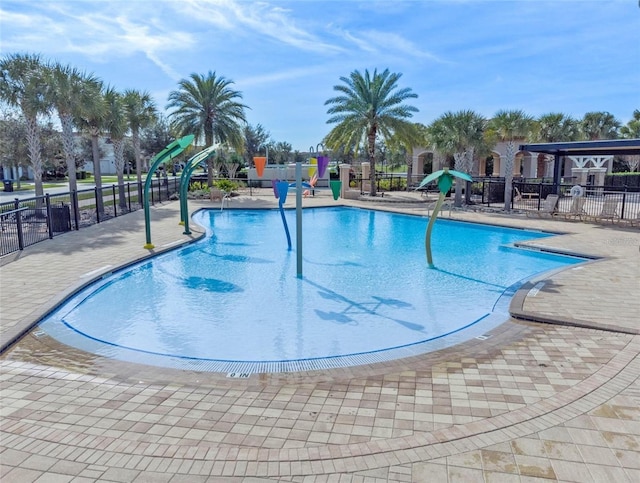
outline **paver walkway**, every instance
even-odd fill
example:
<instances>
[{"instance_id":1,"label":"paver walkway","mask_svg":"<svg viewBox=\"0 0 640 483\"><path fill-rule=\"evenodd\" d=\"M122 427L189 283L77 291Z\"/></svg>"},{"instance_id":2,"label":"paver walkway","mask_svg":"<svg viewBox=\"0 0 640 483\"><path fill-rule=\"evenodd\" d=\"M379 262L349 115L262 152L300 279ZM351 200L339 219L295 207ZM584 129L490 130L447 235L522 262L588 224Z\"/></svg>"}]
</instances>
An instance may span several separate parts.
<instances>
[{"instance_id":1,"label":"paver walkway","mask_svg":"<svg viewBox=\"0 0 640 483\"><path fill-rule=\"evenodd\" d=\"M333 370L280 374L253 374L247 379L228 379L226 375L162 369L107 360L68 348L28 330L49 309L90 280L121 265L147 256L141 211L30 247L0 269L0 339L3 345L28 332L0 358L1 405L0 476L1 482L60 481L248 481L345 481L349 482L424 481L549 481L640 482L640 335L640 232L634 230L489 213L452 212L453 219L550 230L567 234L532 242L536 245L604 258L530 281L512 301L512 313L525 319L557 322L553 324L511 319L492 331L486 340L475 340L438 352L387 363ZM177 202L152 209L152 237L158 252L189 241L177 224ZM400 195L375 203L376 208L426 214L425 204ZM275 206L271 197L233 199L234 207ZM327 196L305 199L305 205L334 204ZM367 207L374 203L348 202Z\"/></svg>"}]
</instances>

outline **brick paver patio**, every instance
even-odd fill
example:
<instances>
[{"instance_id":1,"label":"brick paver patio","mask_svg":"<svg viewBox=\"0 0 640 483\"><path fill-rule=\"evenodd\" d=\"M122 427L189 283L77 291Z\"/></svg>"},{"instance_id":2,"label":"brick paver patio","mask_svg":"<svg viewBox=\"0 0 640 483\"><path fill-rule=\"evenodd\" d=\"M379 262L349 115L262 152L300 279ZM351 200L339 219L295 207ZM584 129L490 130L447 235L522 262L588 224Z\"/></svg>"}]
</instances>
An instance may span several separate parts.
<instances>
[{"instance_id":1,"label":"brick paver patio","mask_svg":"<svg viewBox=\"0 0 640 483\"><path fill-rule=\"evenodd\" d=\"M564 234L532 242L535 246L586 254L600 259L531 280L511 301L514 316L482 340L473 340L445 350L387 363L304 373L253 374L247 379L231 379L222 374L171 370L107 360L66 347L29 329L33 324L64 298L100 274L149 255L144 245L143 214L139 212L44 242L6 259L0 268L1 338L3 346L27 333L0 358L1 403L0 478L2 482L68 481L247 482L274 481L306 482L467 481L525 482L544 481L640 482L640 322L640 231L618 227L526 218L522 216L454 211L451 218L554 231ZM189 241L177 224L177 202L152 208L152 236L158 252ZM426 214L425 202L394 194L374 203L376 208ZM234 198L231 207L273 206L272 197ZM304 200L306 205L334 204L328 195ZM369 208L374 202L344 201ZM206 201L190 205L209 206Z\"/></svg>"}]
</instances>

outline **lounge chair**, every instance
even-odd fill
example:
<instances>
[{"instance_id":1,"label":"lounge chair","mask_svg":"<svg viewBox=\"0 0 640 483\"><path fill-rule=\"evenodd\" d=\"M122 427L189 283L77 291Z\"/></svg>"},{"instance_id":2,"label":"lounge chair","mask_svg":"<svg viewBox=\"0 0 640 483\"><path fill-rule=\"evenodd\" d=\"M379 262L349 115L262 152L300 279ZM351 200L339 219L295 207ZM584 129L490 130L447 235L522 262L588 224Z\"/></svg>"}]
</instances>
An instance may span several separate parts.
<instances>
[{"instance_id":1,"label":"lounge chair","mask_svg":"<svg viewBox=\"0 0 640 483\"><path fill-rule=\"evenodd\" d=\"M618 202L617 198L609 197L611 198L605 198L600 214L592 217L594 221L601 221L610 220L613 224L619 217L617 212Z\"/></svg>"},{"instance_id":2,"label":"lounge chair","mask_svg":"<svg viewBox=\"0 0 640 483\"><path fill-rule=\"evenodd\" d=\"M551 217L556 213L559 195L555 194L549 194L545 200L542 203L539 210L530 210L526 212L526 217L533 216L542 217L547 215Z\"/></svg>"},{"instance_id":3,"label":"lounge chair","mask_svg":"<svg viewBox=\"0 0 640 483\"><path fill-rule=\"evenodd\" d=\"M523 199L530 200L537 199L540 195L536 192L527 192L521 193L519 189L520 188L515 187L515 194L516 192L515 200L518 201L522 201Z\"/></svg>"},{"instance_id":4,"label":"lounge chair","mask_svg":"<svg viewBox=\"0 0 640 483\"><path fill-rule=\"evenodd\" d=\"M555 212L554 216L562 217L568 220L571 219L576 219L582 220L583 216L586 216L586 212L584 210L584 206L586 198L582 196L577 196L572 199L571 206L569 212Z\"/></svg>"}]
</instances>

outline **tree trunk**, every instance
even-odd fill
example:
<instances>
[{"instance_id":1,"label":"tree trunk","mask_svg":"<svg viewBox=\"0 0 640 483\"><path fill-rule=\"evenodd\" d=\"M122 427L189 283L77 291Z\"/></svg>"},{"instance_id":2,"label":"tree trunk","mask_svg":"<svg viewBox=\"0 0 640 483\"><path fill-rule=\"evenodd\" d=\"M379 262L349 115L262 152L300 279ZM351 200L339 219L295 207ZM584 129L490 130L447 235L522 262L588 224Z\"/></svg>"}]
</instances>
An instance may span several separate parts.
<instances>
[{"instance_id":1,"label":"tree trunk","mask_svg":"<svg viewBox=\"0 0 640 483\"><path fill-rule=\"evenodd\" d=\"M214 170L213 165L213 161L210 157L207 161L207 185L210 187L214 186L213 185L213 172Z\"/></svg>"},{"instance_id":2,"label":"tree trunk","mask_svg":"<svg viewBox=\"0 0 640 483\"><path fill-rule=\"evenodd\" d=\"M27 139L30 163L34 173L35 195L38 197L44 196L42 177L43 166L41 156L41 145L39 133L39 126L35 117L26 117Z\"/></svg>"},{"instance_id":3,"label":"tree trunk","mask_svg":"<svg viewBox=\"0 0 640 483\"><path fill-rule=\"evenodd\" d=\"M406 190L409 191L411 190L412 175L412 171L413 167L412 159L408 159L407 164L407 181Z\"/></svg>"},{"instance_id":4,"label":"tree trunk","mask_svg":"<svg viewBox=\"0 0 640 483\"><path fill-rule=\"evenodd\" d=\"M67 114L60 114L60 118L62 129L62 141L65 160L70 191L76 191L77 188L75 157L75 150L73 132L73 125L72 116Z\"/></svg>"},{"instance_id":5,"label":"tree trunk","mask_svg":"<svg viewBox=\"0 0 640 483\"><path fill-rule=\"evenodd\" d=\"M229 163L226 165L229 178L231 179L235 178L239 165L238 163Z\"/></svg>"},{"instance_id":6,"label":"tree trunk","mask_svg":"<svg viewBox=\"0 0 640 483\"><path fill-rule=\"evenodd\" d=\"M454 207L461 207L463 203L462 202L462 190L464 185L461 179L455 179L455 196ZM466 172L466 168L465 164L466 160L466 152L459 152L454 154L456 169L462 172Z\"/></svg>"},{"instance_id":7,"label":"tree trunk","mask_svg":"<svg viewBox=\"0 0 640 483\"><path fill-rule=\"evenodd\" d=\"M142 182L142 167L140 142L139 129L137 128L132 128L132 140L133 144L135 161L136 165L136 171L137 181L140 185Z\"/></svg>"},{"instance_id":8,"label":"tree trunk","mask_svg":"<svg viewBox=\"0 0 640 483\"><path fill-rule=\"evenodd\" d=\"M505 161L505 178L504 201L504 210L508 212L511 210L512 194L513 169L514 165L515 151L515 145L514 141L510 140L507 144L506 148Z\"/></svg>"},{"instance_id":9,"label":"tree trunk","mask_svg":"<svg viewBox=\"0 0 640 483\"><path fill-rule=\"evenodd\" d=\"M473 167L474 148L470 148L465 154L465 173L472 175ZM468 181L465 181L465 204L471 204L471 195L472 183Z\"/></svg>"},{"instance_id":10,"label":"tree trunk","mask_svg":"<svg viewBox=\"0 0 640 483\"><path fill-rule=\"evenodd\" d=\"M375 156L375 140L376 134L375 129L372 129L368 136L368 153L370 165L370 190L369 194L373 197L377 196L377 181L376 177Z\"/></svg>"},{"instance_id":11,"label":"tree trunk","mask_svg":"<svg viewBox=\"0 0 640 483\"><path fill-rule=\"evenodd\" d=\"M127 210L127 201L124 186L124 144L122 139L112 139L114 151L114 158L117 176L118 192L118 203L122 211Z\"/></svg>"},{"instance_id":12,"label":"tree trunk","mask_svg":"<svg viewBox=\"0 0 640 483\"><path fill-rule=\"evenodd\" d=\"M91 128L91 135L92 151L94 171L94 179L96 190L96 210L100 215L104 214L104 206L102 188L101 171L99 150L98 143L98 138L99 132L97 128Z\"/></svg>"},{"instance_id":13,"label":"tree trunk","mask_svg":"<svg viewBox=\"0 0 640 483\"><path fill-rule=\"evenodd\" d=\"M214 166L213 168L214 160L212 155L207 161L207 185L211 188L213 185L213 174ZM213 124L205 127L204 132L205 130L205 148L211 146L213 143Z\"/></svg>"}]
</instances>

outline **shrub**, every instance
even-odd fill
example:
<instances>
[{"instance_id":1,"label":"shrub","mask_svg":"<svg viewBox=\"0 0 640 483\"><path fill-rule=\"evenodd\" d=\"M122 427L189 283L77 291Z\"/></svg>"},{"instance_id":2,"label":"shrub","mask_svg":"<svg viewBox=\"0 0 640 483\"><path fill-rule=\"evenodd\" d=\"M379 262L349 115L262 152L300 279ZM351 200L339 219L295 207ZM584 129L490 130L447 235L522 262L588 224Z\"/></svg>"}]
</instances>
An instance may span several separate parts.
<instances>
[{"instance_id":1,"label":"shrub","mask_svg":"<svg viewBox=\"0 0 640 483\"><path fill-rule=\"evenodd\" d=\"M189 189L190 192L200 191L209 192L209 188L206 182L195 181L190 184Z\"/></svg>"},{"instance_id":2,"label":"shrub","mask_svg":"<svg viewBox=\"0 0 640 483\"><path fill-rule=\"evenodd\" d=\"M230 192L235 191L239 188L238 187L237 183L232 182L227 179L218 179L214 184L218 189L226 193L232 193Z\"/></svg>"}]
</instances>

